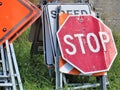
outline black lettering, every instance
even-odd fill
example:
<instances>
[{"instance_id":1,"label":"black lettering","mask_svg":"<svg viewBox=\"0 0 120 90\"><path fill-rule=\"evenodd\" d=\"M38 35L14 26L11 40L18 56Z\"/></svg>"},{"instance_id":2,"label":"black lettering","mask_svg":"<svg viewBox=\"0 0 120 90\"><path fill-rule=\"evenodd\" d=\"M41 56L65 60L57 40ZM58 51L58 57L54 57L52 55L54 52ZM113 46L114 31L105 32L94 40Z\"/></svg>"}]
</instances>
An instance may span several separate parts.
<instances>
[{"instance_id":1,"label":"black lettering","mask_svg":"<svg viewBox=\"0 0 120 90\"><path fill-rule=\"evenodd\" d=\"M86 10L81 10L81 14L88 14Z\"/></svg>"},{"instance_id":2,"label":"black lettering","mask_svg":"<svg viewBox=\"0 0 120 90\"><path fill-rule=\"evenodd\" d=\"M56 12L57 11L53 10L51 12L51 17L55 19L56 17Z\"/></svg>"},{"instance_id":3,"label":"black lettering","mask_svg":"<svg viewBox=\"0 0 120 90\"><path fill-rule=\"evenodd\" d=\"M74 14L76 15L79 15L79 10L74 10Z\"/></svg>"}]
</instances>

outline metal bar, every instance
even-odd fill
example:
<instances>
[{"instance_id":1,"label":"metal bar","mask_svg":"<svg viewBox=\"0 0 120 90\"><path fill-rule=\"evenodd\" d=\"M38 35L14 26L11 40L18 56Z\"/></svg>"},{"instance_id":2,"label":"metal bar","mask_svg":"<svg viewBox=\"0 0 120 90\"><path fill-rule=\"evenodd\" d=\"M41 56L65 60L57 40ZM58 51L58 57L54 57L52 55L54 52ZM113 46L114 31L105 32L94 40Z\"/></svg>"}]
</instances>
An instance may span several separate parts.
<instances>
[{"instance_id":1,"label":"metal bar","mask_svg":"<svg viewBox=\"0 0 120 90\"><path fill-rule=\"evenodd\" d=\"M62 79L62 73L60 73L60 87L62 90L63 86L63 79L62 81L63 77Z\"/></svg>"},{"instance_id":2,"label":"metal bar","mask_svg":"<svg viewBox=\"0 0 120 90\"><path fill-rule=\"evenodd\" d=\"M55 67L56 81L56 90L59 90L60 88L60 76L58 70L59 70L58 67L57 63L58 65L58 60L57 53L55 48L54 41L52 33L50 26L50 24L47 18L49 17L46 18L48 23L48 29L49 27L48 31L49 29L50 41L51 39L52 52L54 57L55 63Z\"/></svg>"},{"instance_id":3,"label":"metal bar","mask_svg":"<svg viewBox=\"0 0 120 90\"><path fill-rule=\"evenodd\" d=\"M45 62L47 58L46 55L46 43L45 30L45 24L44 26L45 22L44 17L44 11L43 13L44 9L44 6L41 2L40 5L42 9L42 13L41 17L42 23L43 37L43 44L44 48L43 46L44 54L44 60Z\"/></svg>"},{"instance_id":4,"label":"metal bar","mask_svg":"<svg viewBox=\"0 0 120 90\"><path fill-rule=\"evenodd\" d=\"M64 84L68 85L67 81L66 80L65 74L62 75L62 76Z\"/></svg>"},{"instance_id":5,"label":"metal bar","mask_svg":"<svg viewBox=\"0 0 120 90\"><path fill-rule=\"evenodd\" d=\"M55 65L56 79L56 90L60 90L60 78L59 65L59 55L57 51L58 51L58 47L56 50L54 43L54 41L51 28L50 26L50 22L48 18L49 18L48 14L46 14L46 17L45 18L48 25L48 27L50 38L52 49L53 56L55 61ZM47 11L46 8L44 12L46 13L47 13ZM58 26L56 26L56 30L55 31L59 30L58 29L57 30ZM56 20L56 22L57 22L57 21ZM57 43L56 42L56 44L57 44ZM46 12L45 12L45 11L46 11Z\"/></svg>"},{"instance_id":6,"label":"metal bar","mask_svg":"<svg viewBox=\"0 0 120 90\"><path fill-rule=\"evenodd\" d=\"M0 79L3 78L9 78L11 76L5 75L0 75Z\"/></svg>"},{"instance_id":7,"label":"metal bar","mask_svg":"<svg viewBox=\"0 0 120 90\"><path fill-rule=\"evenodd\" d=\"M2 61L1 59L2 63L3 73L5 75L7 75L6 71L5 62L4 49L2 44L1 46L1 57Z\"/></svg>"},{"instance_id":8,"label":"metal bar","mask_svg":"<svg viewBox=\"0 0 120 90\"><path fill-rule=\"evenodd\" d=\"M3 44L0 46L1 50L1 54L2 64L3 74L4 75L0 76L0 78L3 77L7 77L7 75L6 62L5 56L4 53L5 55L4 50ZM7 83L9 81L6 79L4 79L4 82ZM5 90L9 90L8 87L5 87Z\"/></svg>"},{"instance_id":9,"label":"metal bar","mask_svg":"<svg viewBox=\"0 0 120 90\"><path fill-rule=\"evenodd\" d=\"M2 62L3 74L6 75L7 75L6 71L5 62L4 50L2 49L4 49L3 46L3 45L0 46L1 48L1 56Z\"/></svg>"},{"instance_id":10,"label":"metal bar","mask_svg":"<svg viewBox=\"0 0 120 90\"><path fill-rule=\"evenodd\" d=\"M84 89L88 88L92 88L96 87L101 86L101 83L97 83L93 84L89 83L83 83L85 84L81 83L71 83L67 84L68 88L69 86L73 88L71 89L82 89L80 88ZM109 83L110 82L105 82L104 85L108 85ZM101 90L107 90L102 88L101 88ZM104 86L102 85L102 87L106 87Z\"/></svg>"},{"instance_id":11,"label":"metal bar","mask_svg":"<svg viewBox=\"0 0 120 90\"><path fill-rule=\"evenodd\" d=\"M59 51L60 53L59 48L57 41L54 41L53 37L50 23L48 14L46 14L47 18L46 16L46 21L48 25L48 28L51 42L52 49L53 57L54 55L55 65L56 79L56 90L59 90L61 86L60 85L60 78L59 65L59 58L60 54ZM56 17L57 15L56 21L57 25L56 26L56 30L54 30L54 32L58 32L57 31L59 27L59 23L57 22L59 22L59 18L60 6L58 6L57 9L57 13ZM55 43L56 45L55 47L54 42L57 42ZM44 13L47 13L47 10L45 10L46 12ZM57 40L57 37L56 38Z\"/></svg>"},{"instance_id":12,"label":"metal bar","mask_svg":"<svg viewBox=\"0 0 120 90\"><path fill-rule=\"evenodd\" d=\"M55 56L55 51L52 38L50 30L48 21L47 16L46 7L47 6L43 5L41 6L43 11L42 18L42 25L43 29L42 27L43 31L43 37L44 41L43 39L44 43L44 59L47 65L55 64L54 63L54 61L53 60L56 55ZM48 55L49 55L49 56L48 57Z\"/></svg>"},{"instance_id":13,"label":"metal bar","mask_svg":"<svg viewBox=\"0 0 120 90\"><path fill-rule=\"evenodd\" d=\"M0 83L0 87L9 87L13 86L12 83ZM9 90L9 89L8 88L8 90ZM13 88L13 90L14 90L14 89Z\"/></svg>"},{"instance_id":14,"label":"metal bar","mask_svg":"<svg viewBox=\"0 0 120 90\"><path fill-rule=\"evenodd\" d=\"M79 89L81 89L92 88L100 86L100 84L98 83L94 84L86 84L79 86L73 87L74 90Z\"/></svg>"},{"instance_id":15,"label":"metal bar","mask_svg":"<svg viewBox=\"0 0 120 90\"><path fill-rule=\"evenodd\" d=\"M11 81L13 86L13 90L16 90L16 85L15 80L14 73L13 69L14 71L13 66L11 56L10 52L11 54L8 41L7 39L5 43L6 47L7 53L6 52L8 59L9 69L10 73L9 71L11 77Z\"/></svg>"},{"instance_id":16,"label":"metal bar","mask_svg":"<svg viewBox=\"0 0 120 90\"><path fill-rule=\"evenodd\" d=\"M100 77L101 79L100 86L100 90L107 90L106 81L106 75L104 75Z\"/></svg>"},{"instance_id":17,"label":"metal bar","mask_svg":"<svg viewBox=\"0 0 120 90\"><path fill-rule=\"evenodd\" d=\"M56 51L54 43L54 41L51 28L49 18L47 11L48 10L45 10L46 12L45 11L46 15L46 21L48 25L48 29L50 38L52 49L53 54L56 58Z\"/></svg>"},{"instance_id":18,"label":"metal bar","mask_svg":"<svg viewBox=\"0 0 120 90\"><path fill-rule=\"evenodd\" d=\"M59 46L57 41L56 42L56 60L55 64L56 72L56 89L59 89L57 90L61 89L61 85L62 87L61 83L62 84L60 81L62 80L62 77L60 77L59 64L60 51ZM56 29L56 33L58 31L59 27L59 15L61 8L60 4L59 6L58 4L57 8L56 12L57 10L56 19L56 24L57 22ZM57 36L56 39L57 40Z\"/></svg>"},{"instance_id":19,"label":"metal bar","mask_svg":"<svg viewBox=\"0 0 120 90\"><path fill-rule=\"evenodd\" d=\"M18 82L18 83L20 90L24 90L23 89L22 81L21 80L19 71L17 62L16 57L14 50L13 44L11 42L10 47L11 53L13 60L13 64L15 69L16 75Z\"/></svg>"}]
</instances>

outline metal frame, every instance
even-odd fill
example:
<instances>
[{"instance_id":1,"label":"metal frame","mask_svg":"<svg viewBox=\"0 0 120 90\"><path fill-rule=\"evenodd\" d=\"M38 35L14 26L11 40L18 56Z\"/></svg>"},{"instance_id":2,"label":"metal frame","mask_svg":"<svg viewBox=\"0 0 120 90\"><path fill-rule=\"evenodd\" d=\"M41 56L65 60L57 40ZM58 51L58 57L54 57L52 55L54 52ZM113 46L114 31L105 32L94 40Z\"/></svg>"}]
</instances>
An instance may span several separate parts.
<instances>
[{"instance_id":1,"label":"metal frame","mask_svg":"<svg viewBox=\"0 0 120 90\"><path fill-rule=\"evenodd\" d=\"M23 90L23 88L21 80L19 71L17 63L16 56L14 50L13 44L11 42L10 45L7 39L4 45L3 44L0 46L1 56L2 72L0 73L4 73L0 75L0 79L3 80L1 84L0 82L0 87L5 87L5 90L16 90L20 89L18 90Z\"/></svg>"},{"instance_id":2,"label":"metal frame","mask_svg":"<svg viewBox=\"0 0 120 90\"><path fill-rule=\"evenodd\" d=\"M61 82L61 88L63 88L63 82L64 84L67 88L69 90L73 89L72 90L82 89L93 88L100 87L100 90L107 90L107 85L109 85L109 83L107 79L107 75L106 74L102 76L96 76L99 78L99 82L95 83L83 83L85 84L81 83L69 83L67 82L67 78L66 78L64 73L61 73L62 78L60 82ZM79 74L79 76L80 76L80 75Z\"/></svg>"}]
</instances>

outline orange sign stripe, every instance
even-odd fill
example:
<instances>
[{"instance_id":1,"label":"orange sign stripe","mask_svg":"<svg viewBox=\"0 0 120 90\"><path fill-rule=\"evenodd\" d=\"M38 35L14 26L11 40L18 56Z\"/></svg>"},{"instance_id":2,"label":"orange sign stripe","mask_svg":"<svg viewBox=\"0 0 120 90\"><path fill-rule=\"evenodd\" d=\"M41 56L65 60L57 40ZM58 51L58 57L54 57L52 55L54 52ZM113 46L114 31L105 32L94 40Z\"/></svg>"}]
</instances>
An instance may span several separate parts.
<instances>
[{"instance_id":1,"label":"orange sign stripe","mask_svg":"<svg viewBox=\"0 0 120 90\"><path fill-rule=\"evenodd\" d=\"M61 56L59 59L59 67L61 67L65 65L66 63L67 62L63 60Z\"/></svg>"},{"instance_id":2,"label":"orange sign stripe","mask_svg":"<svg viewBox=\"0 0 120 90\"><path fill-rule=\"evenodd\" d=\"M76 75L80 75L80 71L76 70L78 69L73 68L69 73L70 74Z\"/></svg>"},{"instance_id":3,"label":"orange sign stripe","mask_svg":"<svg viewBox=\"0 0 120 90\"><path fill-rule=\"evenodd\" d=\"M70 14L62 13L59 18L59 25L61 26L66 19L69 15Z\"/></svg>"}]
</instances>

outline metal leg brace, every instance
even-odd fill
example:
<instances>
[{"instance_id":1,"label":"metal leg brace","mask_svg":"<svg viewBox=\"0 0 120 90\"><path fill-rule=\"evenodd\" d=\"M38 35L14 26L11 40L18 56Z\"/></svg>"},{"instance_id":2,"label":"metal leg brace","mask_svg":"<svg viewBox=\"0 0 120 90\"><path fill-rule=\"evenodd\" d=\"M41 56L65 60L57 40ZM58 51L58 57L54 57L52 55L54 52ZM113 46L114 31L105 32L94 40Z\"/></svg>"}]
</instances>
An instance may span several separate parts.
<instances>
[{"instance_id":1,"label":"metal leg brace","mask_svg":"<svg viewBox=\"0 0 120 90\"><path fill-rule=\"evenodd\" d=\"M60 73L62 74L62 78L60 82L61 82L61 88L63 88L63 86L62 82L63 82L67 89L68 90L75 90L82 89L93 88L100 87L100 90L107 90L107 86L109 83L107 80L107 75L100 76L100 79L98 83L92 83L94 84L88 83L81 83L83 84L79 83L67 83L67 81L65 75L66 74Z\"/></svg>"}]
</instances>

